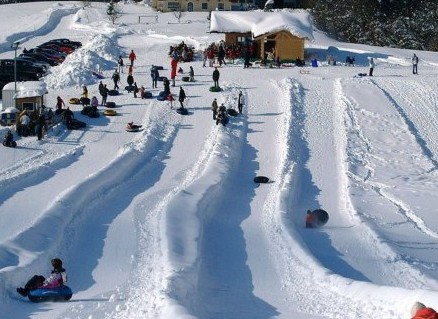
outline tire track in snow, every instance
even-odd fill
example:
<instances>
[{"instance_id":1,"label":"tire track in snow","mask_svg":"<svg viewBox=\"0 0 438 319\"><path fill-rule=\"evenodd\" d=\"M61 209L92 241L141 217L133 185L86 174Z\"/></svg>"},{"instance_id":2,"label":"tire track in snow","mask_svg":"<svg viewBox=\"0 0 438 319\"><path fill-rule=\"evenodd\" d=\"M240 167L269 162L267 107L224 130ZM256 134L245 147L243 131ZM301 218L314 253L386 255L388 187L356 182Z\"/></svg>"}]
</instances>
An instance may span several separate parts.
<instances>
[{"instance_id":1,"label":"tire track in snow","mask_svg":"<svg viewBox=\"0 0 438 319\"><path fill-rule=\"evenodd\" d=\"M283 163L280 175L276 178L279 182L265 208L266 214L267 231L273 245L273 256L277 257L278 273L283 275L284 289L289 292L290 298L299 305L300 311L319 315L330 318L342 317L347 318L369 318L369 312L387 318L402 316L397 311L400 300L391 297L391 289L399 290L395 295L399 296L404 294L408 298L409 290L374 285L366 282L353 280L348 277L344 278L322 267L319 260L322 256L313 256L309 253L304 232L297 231L297 220L300 220L302 206L300 196L303 189L302 183L305 179L303 168L306 156L299 149L303 147L305 152L305 138L307 138L303 125L306 115L303 111L307 94L298 82L292 81L288 83L280 83L281 95L287 98L283 101L285 116L282 123L282 136L279 140L284 141ZM356 236L351 237L351 241L365 241L357 247L382 245L366 227ZM406 276L402 276L404 264L393 266L395 280L400 283L401 278L406 281ZM379 291L370 296L368 291L376 291L378 286ZM387 248L383 247L380 253L387 254ZM332 305L330 300L337 300L336 305ZM291 149L287 149L287 145L293 145ZM379 271L377 266L373 271ZM309 100L315 101L314 97Z\"/></svg>"},{"instance_id":2,"label":"tire track in snow","mask_svg":"<svg viewBox=\"0 0 438 319\"><path fill-rule=\"evenodd\" d=\"M228 241L222 237L212 241L209 237L215 231L216 219L222 219L224 212L221 202L227 202L230 195L229 185L242 153L242 146L247 124L240 117L230 119L230 123L226 127L214 126L206 138L203 149L196 163L184 173L183 181L176 187L164 194L160 194L161 199L150 214L162 216L161 251L165 252L159 270L153 271L149 268L135 276L138 280L132 287L125 309L113 313L109 318L155 318L168 316L210 318L236 316L235 309L230 309L230 314L222 314L228 307L221 302L235 287L223 288L225 282L213 283L212 291L210 286L217 275L209 266L209 261L219 251L208 246ZM226 107L234 107L238 84L228 83L223 86L222 99ZM234 237L227 231L230 227L234 233L239 224L239 214L235 214L237 219L227 226L223 225L221 234L227 238ZM142 298L142 292L150 290L150 285L160 287L160 293L153 298L152 305L150 298ZM141 258L139 263L145 265L158 262L145 254ZM233 216L233 209L228 213ZM218 290L221 297L216 296ZM223 286L219 289L216 285Z\"/></svg>"},{"instance_id":3,"label":"tire track in snow","mask_svg":"<svg viewBox=\"0 0 438 319\"><path fill-rule=\"evenodd\" d=\"M157 118L150 119L146 129L135 139L124 147L116 158L105 167L83 181L60 194L39 220L32 227L6 243L0 245L0 254L1 258L0 273L3 285L0 297L6 298L5 292L12 289L13 285L27 273L26 269L31 268L37 271L45 269L47 260L54 255L59 255L70 267L70 276L78 279L72 288L77 292L89 288L94 282L91 276L101 253L108 226L123 210L137 194L132 194L132 189L138 189L138 194L152 186L159 178L159 173L164 167L163 162L177 132L179 127L180 116L176 116L174 112L160 112ZM84 260L80 257L84 248L96 253L96 258L92 260ZM94 233L93 237L81 233L90 231ZM19 260L18 256L28 256L28 260ZM56 241L48 240L57 237ZM147 174L151 178L144 178ZM83 242L84 237L88 242Z\"/></svg>"},{"instance_id":4,"label":"tire track in snow","mask_svg":"<svg viewBox=\"0 0 438 319\"><path fill-rule=\"evenodd\" d=\"M436 129L436 124L438 121L438 97L426 82L410 81L406 84L406 80L400 81L390 80L384 81L373 81L387 96L406 123L423 151L424 155L428 157L433 164L435 171L438 167L438 133ZM403 101L396 101L392 96L402 97ZM393 92L396 94L391 94Z\"/></svg>"},{"instance_id":5,"label":"tire track in snow","mask_svg":"<svg viewBox=\"0 0 438 319\"><path fill-rule=\"evenodd\" d=\"M438 153L438 147L435 151L435 142L431 143L427 142L434 139L434 136L429 137L430 132L435 133L435 123L436 115L431 116L431 105L420 98L421 94L412 94L412 92L421 92L422 85L411 82L409 86L418 86L418 91L414 88L408 96L404 81L396 83L390 80L381 81L378 85L375 80L369 82L377 87L387 98L389 102L399 114L402 119L417 142L425 157L433 168L424 170L424 174L429 174L435 171L437 163L434 159ZM397 208L397 213L403 216L415 226L421 232L433 238L438 238L438 232L428 227L425 222L413 208L401 198L389 192L393 187L380 182L374 178L374 168L369 164L370 160L375 157L372 151L372 143L368 141L356 115L356 110L360 108L356 103L344 97L349 117L350 125L349 125L352 135L357 136L355 144L362 144L362 152L355 151L354 153L350 152L349 157L359 162L358 166L365 168L368 172L365 177L357 172L350 171L350 176L355 183L362 184L362 188L370 187L380 196ZM396 92L395 95L404 97L407 103L412 110L406 110L396 101L385 87ZM391 124L390 123L382 123L381 128ZM425 101L432 101L435 99L431 96ZM428 145L432 145L433 149L429 149ZM385 161L381 157L378 161ZM374 118L375 121L383 119ZM405 89L399 89L400 85Z\"/></svg>"}]
</instances>

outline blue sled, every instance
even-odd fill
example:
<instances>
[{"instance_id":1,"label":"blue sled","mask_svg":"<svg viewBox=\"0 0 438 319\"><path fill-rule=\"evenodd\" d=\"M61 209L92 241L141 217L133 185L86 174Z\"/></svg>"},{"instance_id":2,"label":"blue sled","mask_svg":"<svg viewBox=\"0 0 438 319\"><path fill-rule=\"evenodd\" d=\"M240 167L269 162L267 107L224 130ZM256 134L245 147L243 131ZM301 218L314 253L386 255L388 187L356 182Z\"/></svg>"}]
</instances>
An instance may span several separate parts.
<instances>
[{"instance_id":1,"label":"blue sled","mask_svg":"<svg viewBox=\"0 0 438 319\"><path fill-rule=\"evenodd\" d=\"M29 300L33 302L56 301L65 301L70 300L73 294L71 289L67 286L63 286L55 288L40 288L30 291L28 295Z\"/></svg>"}]
</instances>

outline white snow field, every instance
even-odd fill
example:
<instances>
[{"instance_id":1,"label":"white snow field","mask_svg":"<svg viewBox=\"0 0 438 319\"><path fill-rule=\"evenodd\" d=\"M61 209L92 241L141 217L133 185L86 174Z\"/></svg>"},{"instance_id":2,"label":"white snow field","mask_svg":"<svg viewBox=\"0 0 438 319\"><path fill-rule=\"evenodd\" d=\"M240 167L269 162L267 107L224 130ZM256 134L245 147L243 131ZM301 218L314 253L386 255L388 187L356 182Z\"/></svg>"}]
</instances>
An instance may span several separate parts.
<instances>
[{"instance_id":1,"label":"white snow field","mask_svg":"<svg viewBox=\"0 0 438 319\"><path fill-rule=\"evenodd\" d=\"M122 4L123 15L114 25L107 19L105 3L91 3L90 7L82 8L84 2L35 2L22 4L1 5L0 58L14 58L11 42L20 41L20 48L30 48L54 38L69 38L84 44L44 78L48 87L47 106L54 108L58 94L75 113L75 118L88 123L85 129L69 130L62 124L53 127L43 139L16 136L18 148L0 147L0 318L170 319L367 318L410 318L410 309L415 300L438 309L438 92L438 53L375 47L337 42L314 30L315 41L306 43L306 57L319 59L319 67L243 68L241 62L220 67L220 93L210 92L212 68L202 67L201 50L210 44L224 39L224 34L209 34L208 12L184 13L179 24L173 13L158 13L143 4ZM122 95L107 98L117 104L117 117L101 116L95 119L80 114L82 106L68 104L70 98L80 96L82 84L87 86L91 95L98 95L98 82L91 71L102 70L105 84L112 88L111 76L119 54L126 58L132 48L135 52L134 77L138 85L142 85L156 97L163 88L151 89L150 66L163 65L160 75L170 76L169 47L183 41L198 50L193 62L180 64L185 73L193 65L196 82L182 82L180 73L171 92L177 95L182 84L188 97L188 116L179 115L165 100L135 98L125 90L127 70L122 75ZM51 258L62 258L74 295L70 301L33 303L15 293L33 274L49 275ZM231 117L228 126L217 125L212 119L211 104L215 97L228 108L236 108L239 90L247 101L242 115ZM330 213L330 221L320 229L304 228L305 211L321 208ZM377 63L373 77L356 75L368 71L367 57L374 57ZM420 57L419 74L413 76L410 59L414 52ZM126 124L132 120L144 128L136 133L124 131ZM272 182L258 185L252 181L256 175L268 176ZM346 55L356 57L355 67L343 66ZM324 63L327 55L336 56L338 62L335 66ZM9 127L0 127L1 137Z\"/></svg>"}]
</instances>

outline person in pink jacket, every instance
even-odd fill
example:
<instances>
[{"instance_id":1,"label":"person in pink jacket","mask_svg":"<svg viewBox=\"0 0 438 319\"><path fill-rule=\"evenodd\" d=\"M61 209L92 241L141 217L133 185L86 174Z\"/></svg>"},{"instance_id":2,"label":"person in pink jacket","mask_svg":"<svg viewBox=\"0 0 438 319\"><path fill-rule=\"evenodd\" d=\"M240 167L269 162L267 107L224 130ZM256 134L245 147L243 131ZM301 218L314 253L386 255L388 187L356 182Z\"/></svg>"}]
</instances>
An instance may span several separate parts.
<instances>
[{"instance_id":1,"label":"person in pink jacket","mask_svg":"<svg viewBox=\"0 0 438 319\"><path fill-rule=\"evenodd\" d=\"M28 295L30 291L41 288L49 289L59 287L63 285L67 282L67 277L66 272L62 265L62 261L58 258L53 258L51 262L53 269L50 276L46 279L44 276L38 275L33 276L26 284L24 288L21 287L17 288L17 292L24 297Z\"/></svg>"}]
</instances>

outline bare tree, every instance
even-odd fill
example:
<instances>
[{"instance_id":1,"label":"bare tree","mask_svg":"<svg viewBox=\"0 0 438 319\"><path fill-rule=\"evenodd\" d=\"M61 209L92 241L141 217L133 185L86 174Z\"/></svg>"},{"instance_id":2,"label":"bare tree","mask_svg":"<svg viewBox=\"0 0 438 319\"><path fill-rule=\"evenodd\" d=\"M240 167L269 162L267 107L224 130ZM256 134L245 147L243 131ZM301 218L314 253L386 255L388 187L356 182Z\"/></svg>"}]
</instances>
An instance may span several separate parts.
<instances>
[{"instance_id":1,"label":"bare tree","mask_svg":"<svg viewBox=\"0 0 438 319\"><path fill-rule=\"evenodd\" d=\"M89 0L82 0L81 3L82 1L82 6L83 8L90 7L91 7L91 1Z\"/></svg>"},{"instance_id":2,"label":"bare tree","mask_svg":"<svg viewBox=\"0 0 438 319\"><path fill-rule=\"evenodd\" d=\"M174 10L173 12L175 17L177 18L178 22L178 23L182 23L180 21L183 16L183 11L182 13L181 9L177 9L179 10Z\"/></svg>"},{"instance_id":3,"label":"bare tree","mask_svg":"<svg viewBox=\"0 0 438 319\"><path fill-rule=\"evenodd\" d=\"M114 2L111 0L107 8L107 14L110 21L114 24L115 24L118 19L122 16L122 10L119 4Z\"/></svg>"}]
</instances>

